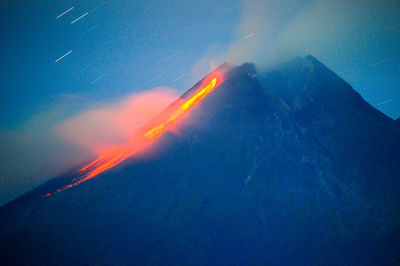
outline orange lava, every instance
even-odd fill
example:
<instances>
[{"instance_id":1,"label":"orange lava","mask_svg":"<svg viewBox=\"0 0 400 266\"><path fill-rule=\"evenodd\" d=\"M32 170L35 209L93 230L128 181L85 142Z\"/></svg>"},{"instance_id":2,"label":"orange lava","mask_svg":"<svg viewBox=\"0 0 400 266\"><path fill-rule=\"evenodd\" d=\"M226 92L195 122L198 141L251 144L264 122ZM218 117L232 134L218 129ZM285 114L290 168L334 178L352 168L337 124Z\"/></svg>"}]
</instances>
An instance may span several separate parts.
<instances>
[{"instance_id":1,"label":"orange lava","mask_svg":"<svg viewBox=\"0 0 400 266\"><path fill-rule=\"evenodd\" d=\"M133 140L129 145L114 147L107 152L103 154L97 159L79 170L79 177L73 179L74 183L65 186L52 193L43 194L42 197L47 197L80 184L115 166L119 164L128 158L149 146L152 143L159 138L175 123L199 103L222 82L222 78L219 76L215 76L193 95L177 106L170 114L166 116L166 119L161 118L161 121L155 122L152 126L148 127L149 129L144 131L144 134Z\"/></svg>"},{"instance_id":2,"label":"orange lava","mask_svg":"<svg viewBox=\"0 0 400 266\"><path fill-rule=\"evenodd\" d=\"M181 117L192 108L195 106L204 98L214 89L217 82L217 78L215 76L208 84L208 85L201 89L201 90L191 97L184 103L174 112L170 116L165 122L147 131L144 135L144 137L150 140L155 140L159 138L170 126L173 123Z\"/></svg>"}]
</instances>

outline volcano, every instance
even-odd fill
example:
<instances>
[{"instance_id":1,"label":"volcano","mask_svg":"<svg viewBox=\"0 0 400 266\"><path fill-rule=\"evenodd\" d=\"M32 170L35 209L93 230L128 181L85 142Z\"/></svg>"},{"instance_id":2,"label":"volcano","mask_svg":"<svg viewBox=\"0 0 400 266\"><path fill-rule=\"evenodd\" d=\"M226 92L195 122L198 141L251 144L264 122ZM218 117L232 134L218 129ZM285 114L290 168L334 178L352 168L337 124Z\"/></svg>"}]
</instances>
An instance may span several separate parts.
<instances>
[{"instance_id":1,"label":"volcano","mask_svg":"<svg viewBox=\"0 0 400 266\"><path fill-rule=\"evenodd\" d=\"M258 72L253 64L246 63L237 67L222 66L224 81L210 93L174 126L174 132L166 131L148 148L90 179L50 197L40 196L71 184L76 177L75 170L55 178L21 197L0 208L0 260L5 264L64 265L110 264L149 265L204 265L313 264L399 264L400 258L400 123L386 116L371 106L347 83L312 56L296 58L267 72ZM202 80L194 88L201 87Z\"/></svg>"}]
</instances>

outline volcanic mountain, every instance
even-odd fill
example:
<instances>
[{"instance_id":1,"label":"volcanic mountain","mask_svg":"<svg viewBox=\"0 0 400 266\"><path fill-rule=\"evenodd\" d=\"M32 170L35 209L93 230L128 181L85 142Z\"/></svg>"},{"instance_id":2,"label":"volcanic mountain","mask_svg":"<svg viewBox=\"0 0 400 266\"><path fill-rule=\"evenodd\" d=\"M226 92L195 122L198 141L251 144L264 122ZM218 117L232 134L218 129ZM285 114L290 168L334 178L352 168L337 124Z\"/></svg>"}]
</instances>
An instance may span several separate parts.
<instances>
[{"instance_id":1,"label":"volcanic mountain","mask_svg":"<svg viewBox=\"0 0 400 266\"><path fill-rule=\"evenodd\" d=\"M144 151L127 159L118 165L78 185L49 197L40 197L45 193L57 190L71 182L74 172L55 178L18 199L0 208L0 261L7 264L129 264L148 265L161 264L180 265L331 264L399 264L400 258L400 124L373 108L347 83L311 56L295 59L268 72L258 72L252 63L230 68L224 65L224 81L176 124L175 133L167 132Z\"/></svg>"}]
</instances>

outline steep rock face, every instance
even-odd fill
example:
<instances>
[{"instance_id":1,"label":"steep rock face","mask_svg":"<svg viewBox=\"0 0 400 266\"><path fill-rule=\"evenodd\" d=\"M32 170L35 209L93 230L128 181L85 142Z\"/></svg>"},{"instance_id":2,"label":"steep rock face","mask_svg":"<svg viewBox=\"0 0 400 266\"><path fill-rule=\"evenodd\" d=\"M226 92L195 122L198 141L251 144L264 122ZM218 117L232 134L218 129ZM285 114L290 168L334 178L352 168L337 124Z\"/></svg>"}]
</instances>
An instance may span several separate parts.
<instances>
[{"instance_id":1,"label":"steep rock face","mask_svg":"<svg viewBox=\"0 0 400 266\"><path fill-rule=\"evenodd\" d=\"M257 73L253 64L245 64L226 73L224 82L184 119L179 124L173 133L167 133L147 151L100 175L96 178L71 189L42 200L35 191L21 200L0 208L0 254L6 261L15 262L71 264L76 263L198 264L248 264L389 263L394 263L399 259L400 163L400 128L397 123L371 107L346 83L314 58L310 56L296 59L268 73ZM44 186L56 186L57 181Z\"/></svg>"},{"instance_id":2,"label":"steep rock face","mask_svg":"<svg viewBox=\"0 0 400 266\"><path fill-rule=\"evenodd\" d=\"M340 178L335 178L335 183L339 180L350 186L354 195L358 197L365 197L366 204L371 208L376 208L374 200L382 200L383 206L391 208L393 202L398 202L399 181L398 166L400 158L400 153L398 147L400 147L399 128L394 121L373 108L367 103L344 81L311 56L304 59L297 59L283 66L281 70L277 70L263 76L264 84L277 94L286 99L299 126L303 132L312 137L323 151L325 156L329 157L339 172ZM286 84L273 81L275 76L280 76L281 80L286 80ZM292 94L286 92L293 88ZM290 94L289 98L284 94Z\"/></svg>"},{"instance_id":3,"label":"steep rock face","mask_svg":"<svg viewBox=\"0 0 400 266\"><path fill-rule=\"evenodd\" d=\"M285 79L292 83L291 87L297 87L300 92L292 95L293 100L288 101L298 124L306 134L312 136L324 153L334 164L340 177L339 179L335 178L335 182L345 182L340 185L350 186L354 197L364 198L364 207L377 208L377 201L388 208L395 207L391 204L398 201L399 181L398 166L400 158L399 146L400 148L399 128L394 121L373 108L367 103L345 82L311 56L308 56L305 60L297 59L282 67L284 71L277 71L272 75L286 75ZM279 95L289 87L282 90L275 89L275 82L270 82L269 73L265 78L267 85ZM304 80L299 80L299 75Z\"/></svg>"}]
</instances>

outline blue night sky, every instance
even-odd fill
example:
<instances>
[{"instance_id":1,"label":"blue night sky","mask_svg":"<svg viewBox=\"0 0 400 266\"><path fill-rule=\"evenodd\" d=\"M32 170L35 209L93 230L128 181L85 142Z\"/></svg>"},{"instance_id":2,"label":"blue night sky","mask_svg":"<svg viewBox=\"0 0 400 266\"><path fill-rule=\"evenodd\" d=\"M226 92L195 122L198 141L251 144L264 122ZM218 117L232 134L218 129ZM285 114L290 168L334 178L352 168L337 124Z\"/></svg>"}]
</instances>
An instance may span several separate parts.
<instances>
[{"instance_id":1,"label":"blue night sky","mask_svg":"<svg viewBox=\"0 0 400 266\"><path fill-rule=\"evenodd\" d=\"M183 91L189 87L188 75L174 83L174 80L185 74L190 74L192 67L205 53L211 44L223 47L230 43L239 18L238 1L59 1L45 1L8 1L2 3L0 9L0 22L1 46L0 61L1 69L0 76L2 91L0 125L4 127L14 127L55 100L58 96L68 94L78 94L93 100L105 100L119 97L132 92L151 88L160 85L173 87ZM55 60L71 50L73 52L55 64ZM58 19L55 17L72 7L75 8ZM72 24L71 22L87 12L87 16Z\"/></svg>"},{"instance_id":2,"label":"blue night sky","mask_svg":"<svg viewBox=\"0 0 400 266\"><path fill-rule=\"evenodd\" d=\"M161 86L173 88L180 94L187 90L216 64L226 61L238 64L247 61L254 62L262 69L295 56L313 55L347 81L372 105L393 119L400 117L400 1L378 0L355 1L301 0L270 1L250 0L214 1L210 0L194 1L106 1L102 0L82 1L38 1L0 0L0 86L1 91L0 104L0 204L21 194L71 166L73 161L63 167L52 161L56 157L62 162L67 157L78 153L79 148L56 144L49 132L57 123L93 106L116 101L134 93ZM54 168L44 172L41 165L51 161ZM70 51L68 55L56 62L61 57ZM61 13L71 10L58 18Z\"/></svg>"}]
</instances>

